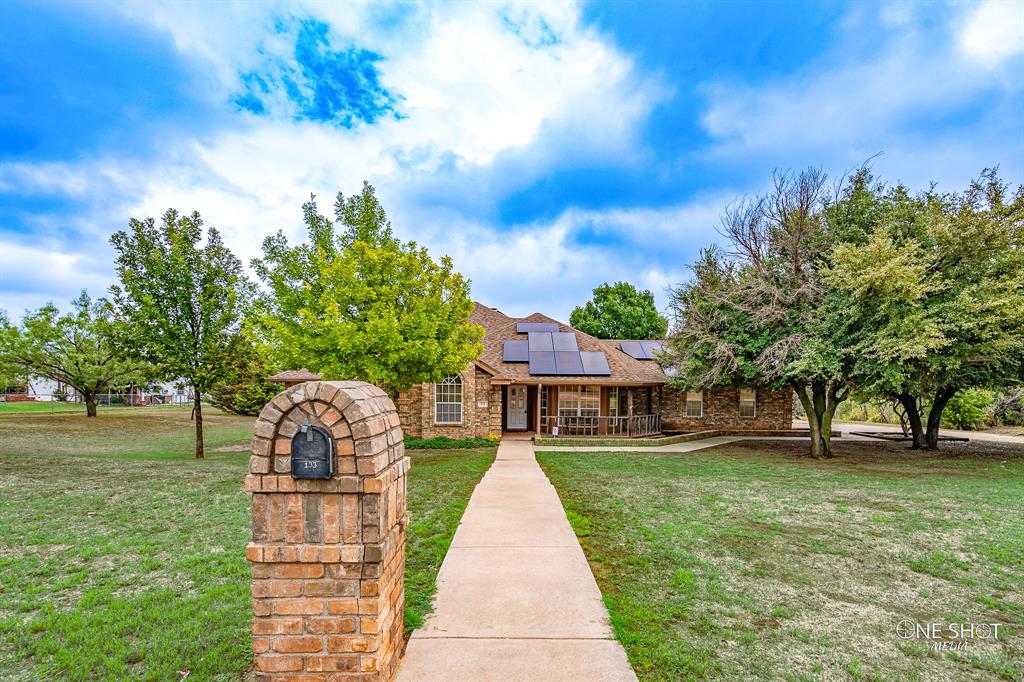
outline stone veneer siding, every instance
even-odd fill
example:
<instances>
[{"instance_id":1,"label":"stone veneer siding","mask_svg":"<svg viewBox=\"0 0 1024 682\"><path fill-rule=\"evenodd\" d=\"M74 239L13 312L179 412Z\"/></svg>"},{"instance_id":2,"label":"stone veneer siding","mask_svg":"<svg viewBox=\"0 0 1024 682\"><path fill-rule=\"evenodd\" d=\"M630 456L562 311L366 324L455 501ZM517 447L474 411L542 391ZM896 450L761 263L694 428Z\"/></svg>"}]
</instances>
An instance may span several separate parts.
<instances>
[{"instance_id":1,"label":"stone veneer siding","mask_svg":"<svg viewBox=\"0 0 1024 682\"><path fill-rule=\"evenodd\" d=\"M434 384L426 383L417 385L399 395L398 409L404 433L411 436L425 438L444 436L456 438L485 437L492 434L500 436L502 432L502 394L500 385L492 385L489 374L475 365L460 374L463 381L462 424L434 424Z\"/></svg>"},{"instance_id":2,"label":"stone veneer siding","mask_svg":"<svg viewBox=\"0 0 1024 682\"><path fill-rule=\"evenodd\" d=\"M740 387L718 387L703 390L703 417L686 417L686 391L667 387L662 389L659 401L662 418L662 429L668 431L694 431L710 428L726 430L737 429L779 430L792 428L792 391L789 387L779 390L756 388L756 418L741 418L739 414L739 401Z\"/></svg>"}]
</instances>

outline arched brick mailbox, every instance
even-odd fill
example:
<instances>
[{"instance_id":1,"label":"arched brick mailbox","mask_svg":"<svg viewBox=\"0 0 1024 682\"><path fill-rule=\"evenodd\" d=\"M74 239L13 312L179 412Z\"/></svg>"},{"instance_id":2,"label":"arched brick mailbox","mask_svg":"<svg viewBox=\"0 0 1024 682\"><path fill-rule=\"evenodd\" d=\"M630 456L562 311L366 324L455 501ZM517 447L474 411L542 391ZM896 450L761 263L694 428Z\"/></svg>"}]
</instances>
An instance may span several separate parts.
<instances>
[{"instance_id":1,"label":"arched brick mailbox","mask_svg":"<svg viewBox=\"0 0 1024 682\"><path fill-rule=\"evenodd\" d=\"M406 512L406 472L410 469L394 404L381 389L363 382L305 382L280 393L264 408L256 424L246 488L252 495L252 540L246 551L252 566L253 644L257 680L390 680L396 672L403 633L403 583Z\"/></svg>"}]
</instances>

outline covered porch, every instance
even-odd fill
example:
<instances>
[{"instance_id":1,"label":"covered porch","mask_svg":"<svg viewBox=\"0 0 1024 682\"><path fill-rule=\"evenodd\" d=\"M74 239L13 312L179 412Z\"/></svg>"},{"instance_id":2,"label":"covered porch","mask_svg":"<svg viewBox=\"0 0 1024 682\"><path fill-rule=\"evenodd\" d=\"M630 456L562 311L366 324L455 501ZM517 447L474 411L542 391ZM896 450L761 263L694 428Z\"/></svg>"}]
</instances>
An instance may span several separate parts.
<instances>
[{"instance_id":1,"label":"covered porch","mask_svg":"<svg viewBox=\"0 0 1024 682\"><path fill-rule=\"evenodd\" d=\"M502 429L509 433L536 433L560 437L612 436L619 437L641 437L655 435L661 433L661 417L659 411L661 387L657 386L577 384L535 384L511 383L502 387Z\"/></svg>"}]
</instances>

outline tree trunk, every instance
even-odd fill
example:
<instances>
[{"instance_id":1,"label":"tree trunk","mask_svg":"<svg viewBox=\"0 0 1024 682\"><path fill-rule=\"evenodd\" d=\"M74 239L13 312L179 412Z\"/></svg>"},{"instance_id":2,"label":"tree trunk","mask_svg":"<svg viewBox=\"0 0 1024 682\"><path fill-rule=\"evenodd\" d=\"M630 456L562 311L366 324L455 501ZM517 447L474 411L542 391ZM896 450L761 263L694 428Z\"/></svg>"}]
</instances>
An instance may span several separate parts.
<instances>
[{"instance_id":1,"label":"tree trunk","mask_svg":"<svg viewBox=\"0 0 1024 682\"><path fill-rule=\"evenodd\" d=\"M824 412L821 418L821 432L820 436L822 443L822 455L827 458L833 457L831 446L831 427L835 411L842 399L832 395Z\"/></svg>"},{"instance_id":2,"label":"tree trunk","mask_svg":"<svg viewBox=\"0 0 1024 682\"><path fill-rule=\"evenodd\" d=\"M813 404L811 399L807 393L807 386L795 383L791 384L794 391L800 401L809 424L811 445L811 456L815 458L820 457L820 447L821 443L820 432L820 424Z\"/></svg>"},{"instance_id":3,"label":"tree trunk","mask_svg":"<svg viewBox=\"0 0 1024 682\"><path fill-rule=\"evenodd\" d=\"M811 450L811 456L815 458L831 458L833 455L831 447L831 426L836 409L846 396L835 390L829 383L822 381L815 381L807 385L801 386L793 385L794 389L804 408L810 428Z\"/></svg>"},{"instance_id":4,"label":"tree trunk","mask_svg":"<svg viewBox=\"0 0 1024 682\"><path fill-rule=\"evenodd\" d=\"M200 459L204 457L203 420L201 402L201 394L197 388L193 386L194 396L194 400L193 413L195 417L195 428L196 432L195 451L195 458Z\"/></svg>"},{"instance_id":5,"label":"tree trunk","mask_svg":"<svg viewBox=\"0 0 1024 682\"><path fill-rule=\"evenodd\" d=\"M84 394L83 396L86 406L87 417L97 417L97 401L95 396L91 394Z\"/></svg>"},{"instance_id":6,"label":"tree trunk","mask_svg":"<svg viewBox=\"0 0 1024 682\"><path fill-rule=\"evenodd\" d=\"M905 391L894 396L903 408L910 428L912 439L912 444L911 448L916 450L924 447L925 443L925 436L921 418L921 415L917 399Z\"/></svg>"},{"instance_id":7,"label":"tree trunk","mask_svg":"<svg viewBox=\"0 0 1024 682\"><path fill-rule=\"evenodd\" d=\"M945 387L941 387L936 391L935 398L930 409L927 421L926 440L926 449L931 450L938 450L938 439L942 413L947 403L957 392L957 388Z\"/></svg>"}]
</instances>

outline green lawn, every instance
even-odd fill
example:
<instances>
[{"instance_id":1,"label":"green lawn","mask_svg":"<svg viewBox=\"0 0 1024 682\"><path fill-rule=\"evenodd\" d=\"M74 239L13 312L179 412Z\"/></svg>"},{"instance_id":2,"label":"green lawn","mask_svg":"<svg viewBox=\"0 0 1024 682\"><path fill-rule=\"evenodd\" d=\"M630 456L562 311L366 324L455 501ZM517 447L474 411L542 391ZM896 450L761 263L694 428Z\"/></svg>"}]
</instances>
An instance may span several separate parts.
<instances>
[{"instance_id":1,"label":"green lawn","mask_svg":"<svg viewBox=\"0 0 1024 682\"><path fill-rule=\"evenodd\" d=\"M0 678L32 680L43 678L175 680L188 670L192 679L240 679L251 666L249 569L243 553L249 537L248 497L242 488L248 457L246 450L253 419L228 416L211 409L207 414L207 459L198 462L191 457L193 437L188 410L146 408L104 411L94 420L77 414L0 417ZM493 450L471 452L429 451L412 453L408 501L413 516L407 547L407 620L416 624L428 609L436 573L471 491L493 458Z\"/></svg>"},{"instance_id":2,"label":"green lawn","mask_svg":"<svg viewBox=\"0 0 1024 682\"><path fill-rule=\"evenodd\" d=\"M10 402L0 401L0 419L7 417L18 417L32 415L46 415L58 413L62 414L66 413L79 414L85 417L86 407L84 403L52 401L22 401ZM98 404L98 410L116 415L136 412L140 410L155 411L166 411L171 410L184 411L187 419L191 413L192 403L179 403L177 404L151 405L130 407L116 404L112 405Z\"/></svg>"},{"instance_id":3,"label":"green lawn","mask_svg":"<svg viewBox=\"0 0 1024 682\"><path fill-rule=\"evenodd\" d=\"M815 461L803 456L806 444L745 442L687 454L545 453L538 457L562 499L604 595L615 630L641 680L724 679L856 679L899 680L1024 679L1024 447L969 444L948 445L942 453L913 453L896 444L839 444L835 461ZM931 652L923 640L902 640L894 632L902 619L923 623L1003 623L999 641L972 640L965 652Z\"/></svg>"}]
</instances>

